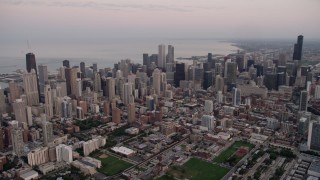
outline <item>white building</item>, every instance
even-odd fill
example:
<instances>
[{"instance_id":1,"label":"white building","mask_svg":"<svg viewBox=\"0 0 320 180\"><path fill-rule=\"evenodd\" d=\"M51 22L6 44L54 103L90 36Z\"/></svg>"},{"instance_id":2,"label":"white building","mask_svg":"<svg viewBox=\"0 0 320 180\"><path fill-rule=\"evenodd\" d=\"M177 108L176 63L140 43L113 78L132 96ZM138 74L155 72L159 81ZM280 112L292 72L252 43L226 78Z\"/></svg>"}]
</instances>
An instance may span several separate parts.
<instances>
[{"instance_id":1,"label":"white building","mask_svg":"<svg viewBox=\"0 0 320 180\"><path fill-rule=\"evenodd\" d=\"M31 166L43 164L49 161L48 147L41 147L39 148L38 148L34 150L33 150L27 154L28 162L29 165Z\"/></svg>"},{"instance_id":2,"label":"white building","mask_svg":"<svg viewBox=\"0 0 320 180\"><path fill-rule=\"evenodd\" d=\"M205 113L212 113L213 111L213 101L209 100L205 100L205 104L204 109Z\"/></svg>"},{"instance_id":3,"label":"white building","mask_svg":"<svg viewBox=\"0 0 320 180\"><path fill-rule=\"evenodd\" d=\"M72 152L72 147L68 146L64 144L61 144L56 147L56 157L58 162L63 161L68 162L66 163L71 163L73 161Z\"/></svg>"},{"instance_id":4,"label":"white building","mask_svg":"<svg viewBox=\"0 0 320 180\"><path fill-rule=\"evenodd\" d=\"M88 156L92 151L93 153L93 151L98 149L106 144L106 138L101 136L99 136L93 139L83 143L83 148L84 156Z\"/></svg>"},{"instance_id":5,"label":"white building","mask_svg":"<svg viewBox=\"0 0 320 180\"><path fill-rule=\"evenodd\" d=\"M207 127L209 131L210 130L213 130L215 125L215 120L214 116L207 115L203 115L201 119L201 126Z\"/></svg>"}]
</instances>

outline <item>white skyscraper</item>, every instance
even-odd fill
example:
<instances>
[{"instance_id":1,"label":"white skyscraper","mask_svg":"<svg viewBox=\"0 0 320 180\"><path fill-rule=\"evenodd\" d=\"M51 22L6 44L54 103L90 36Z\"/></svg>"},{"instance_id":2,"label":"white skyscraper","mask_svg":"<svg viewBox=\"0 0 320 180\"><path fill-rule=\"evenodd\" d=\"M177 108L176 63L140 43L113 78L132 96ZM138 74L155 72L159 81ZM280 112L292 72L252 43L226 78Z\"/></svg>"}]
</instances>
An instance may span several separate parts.
<instances>
[{"instance_id":1,"label":"white skyscraper","mask_svg":"<svg viewBox=\"0 0 320 180\"><path fill-rule=\"evenodd\" d=\"M27 97L27 103L29 106L38 105L39 103L39 95L38 91L37 78L36 73L34 69L32 69L30 73L24 73L23 78L23 80L24 90Z\"/></svg>"},{"instance_id":2,"label":"white skyscraper","mask_svg":"<svg viewBox=\"0 0 320 180\"><path fill-rule=\"evenodd\" d=\"M68 163L71 163L73 160L72 153L72 149L71 147L64 144L59 144L56 148L56 157L58 162L64 161Z\"/></svg>"},{"instance_id":3,"label":"white skyscraper","mask_svg":"<svg viewBox=\"0 0 320 180\"><path fill-rule=\"evenodd\" d=\"M236 88L233 88L232 91L232 104L233 106L237 106L241 104L241 94L240 89Z\"/></svg>"},{"instance_id":4,"label":"white skyscraper","mask_svg":"<svg viewBox=\"0 0 320 180\"><path fill-rule=\"evenodd\" d=\"M152 75L153 79L153 87L154 89L156 94L159 95L161 94L161 71L157 68L153 71Z\"/></svg>"},{"instance_id":5,"label":"white skyscraper","mask_svg":"<svg viewBox=\"0 0 320 180\"><path fill-rule=\"evenodd\" d=\"M28 125L27 115L26 106L27 108L26 103L27 102L25 102L21 99L16 99L13 104L13 110L15 115L15 119L20 123L25 124L23 125Z\"/></svg>"},{"instance_id":6,"label":"white skyscraper","mask_svg":"<svg viewBox=\"0 0 320 180\"><path fill-rule=\"evenodd\" d=\"M132 96L133 88L133 84L131 83L126 83L122 86L124 86L124 94L123 98L125 99L122 100L125 105L129 105L127 104L132 103L132 99L133 95Z\"/></svg>"},{"instance_id":7,"label":"white skyscraper","mask_svg":"<svg viewBox=\"0 0 320 180\"><path fill-rule=\"evenodd\" d=\"M158 67L164 68L165 66L166 60L165 45L162 44L158 46Z\"/></svg>"}]
</instances>

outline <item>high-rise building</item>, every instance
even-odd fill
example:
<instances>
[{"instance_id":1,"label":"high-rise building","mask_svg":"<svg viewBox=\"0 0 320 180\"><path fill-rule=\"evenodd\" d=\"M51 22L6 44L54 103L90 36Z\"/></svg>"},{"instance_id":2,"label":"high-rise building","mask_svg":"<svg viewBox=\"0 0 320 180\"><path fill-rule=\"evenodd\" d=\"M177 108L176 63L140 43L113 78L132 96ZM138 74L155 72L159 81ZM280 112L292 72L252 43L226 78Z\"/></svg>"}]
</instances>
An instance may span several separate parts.
<instances>
[{"instance_id":1,"label":"high-rise building","mask_svg":"<svg viewBox=\"0 0 320 180\"><path fill-rule=\"evenodd\" d=\"M237 106L241 104L241 94L240 89L236 88L233 88L232 91L232 104L233 106Z\"/></svg>"},{"instance_id":2,"label":"high-rise building","mask_svg":"<svg viewBox=\"0 0 320 180\"><path fill-rule=\"evenodd\" d=\"M268 89L269 90L277 90L278 88L278 81L277 83L278 78L277 74L273 73L266 73L264 79L264 84Z\"/></svg>"},{"instance_id":3,"label":"high-rise building","mask_svg":"<svg viewBox=\"0 0 320 180\"><path fill-rule=\"evenodd\" d=\"M185 64L183 63L178 63L177 62L175 71L174 76L174 83L176 87L179 87L179 84L181 80L185 80Z\"/></svg>"},{"instance_id":4,"label":"high-rise building","mask_svg":"<svg viewBox=\"0 0 320 180\"><path fill-rule=\"evenodd\" d=\"M148 110L151 111L155 110L155 101L153 97L154 96L147 96L146 99L146 105Z\"/></svg>"},{"instance_id":5,"label":"high-rise building","mask_svg":"<svg viewBox=\"0 0 320 180\"><path fill-rule=\"evenodd\" d=\"M152 75L153 79L153 87L154 89L156 94L159 95L161 94L161 71L157 68L153 71Z\"/></svg>"},{"instance_id":6,"label":"high-rise building","mask_svg":"<svg viewBox=\"0 0 320 180\"><path fill-rule=\"evenodd\" d=\"M315 90L315 96L314 94L315 99L320 99L320 85L316 85Z\"/></svg>"},{"instance_id":7,"label":"high-rise building","mask_svg":"<svg viewBox=\"0 0 320 180\"><path fill-rule=\"evenodd\" d=\"M112 109L112 122L117 123L115 124L119 124L121 121L121 115L120 117L121 113L121 110L118 108L116 107Z\"/></svg>"},{"instance_id":8,"label":"high-rise building","mask_svg":"<svg viewBox=\"0 0 320 180\"><path fill-rule=\"evenodd\" d=\"M71 95L72 91L71 93L71 68L64 68L65 72L65 76L66 84L67 95Z\"/></svg>"},{"instance_id":9,"label":"high-rise building","mask_svg":"<svg viewBox=\"0 0 320 180\"><path fill-rule=\"evenodd\" d=\"M17 85L14 81L10 81L9 83L9 87L10 95L9 102L11 103L13 102L20 97L19 89Z\"/></svg>"},{"instance_id":10,"label":"high-rise building","mask_svg":"<svg viewBox=\"0 0 320 180\"><path fill-rule=\"evenodd\" d=\"M303 36L301 35L300 34L297 38L297 43L295 44L294 45L293 60L301 60L302 58L302 52L303 40Z\"/></svg>"},{"instance_id":11,"label":"high-rise building","mask_svg":"<svg viewBox=\"0 0 320 180\"><path fill-rule=\"evenodd\" d=\"M72 105L71 98L66 96L64 97L63 98L61 102L61 120L63 121L72 117Z\"/></svg>"},{"instance_id":12,"label":"high-rise building","mask_svg":"<svg viewBox=\"0 0 320 180\"><path fill-rule=\"evenodd\" d=\"M86 78L86 76L85 63L83 62L80 63L81 79Z\"/></svg>"},{"instance_id":13,"label":"high-rise building","mask_svg":"<svg viewBox=\"0 0 320 180\"><path fill-rule=\"evenodd\" d=\"M72 152L72 147L68 146L64 144L59 144L56 148L56 157L58 162L65 161L65 162L70 163L73 161Z\"/></svg>"},{"instance_id":14,"label":"high-rise building","mask_svg":"<svg viewBox=\"0 0 320 180\"><path fill-rule=\"evenodd\" d=\"M6 113L6 101L5 103L6 98L4 92L4 91L1 87L0 85L0 117L1 115L2 117L2 113ZM1 128L1 124L0 122L0 126ZM0 118L1 121L1 117Z\"/></svg>"},{"instance_id":15,"label":"high-rise building","mask_svg":"<svg viewBox=\"0 0 320 180\"><path fill-rule=\"evenodd\" d=\"M214 116L208 115L203 115L201 119L201 126L207 127L209 131L214 129L215 124L215 120Z\"/></svg>"},{"instance_id":16,"label":"high-rise building","mask_svg":"<svg viewBox=\"0 0 320 180\"><path fill-rule=\"evenodd\" d=\"M101 90L101 78L100 73L95 73L94 76L94 86L93 90L96 92L100 92Z\"/></svg>"},{"instance_id":17,"label":"high-rise building","mask_svg":"<svg viewBox=\"0 0 320 180\"><path fill-rule=\"evenodd\" d=\"M223 92L224 90L224 79L219 75L217 75L215 79L215 87L216 91L219 91Z\"/></svg>"},{"instance_id":18,"label":"high-rise building","mask_svg":"<svg viewBox=\"0 0 320 180\"><path fill-rule=\"evenodd\" d=\"M38 88L37 79L37 75L34 69L33 69L29 72L31 73L24 73L23 78L23 84L25 93L27 97L27 103L29 106L38 105L39 103L39 97Z\"/></svg>"},{"instance_id":19,"label":"high-rise building","mask_svg":"<svg viewBox=\"0 0 320 180\"><path fill-rule=\"evenodd\" d=\"M24 147L23 134L23 130L18 128L14 128L12 131L12 136L11 134L12 139L13 153L18 156L22 156L24 153Z\"/></svg>"},{"instance_id":20,"label":"high-rise building","mask_svg":"<svg viewBox=\"0 0 320 180\"><path fill-rule=\"evenodd\" d=\"M204 74L203 78L204 76L203 85L203 89L208 89L211 85L212 87L213 82L213 78L212 71L205 71Z\"/></svg>"},{"instance_id":21,"label":"high-rise building","mask_svg":"<svg viewBox=\"0 0 320 180\"><path fill-rule=\"evenodd\" d=\"M69 60L63 60L63 66L67 68L70 68L70 64Z\"/></svg>"},{"instance_id":22,"label":"high-rise building","mask_svg":"<svg viewBox=\"0 0 320 180\"><path fill-rule=\"evenodd\" d=\"M148 67L149 67L151 63L150 64L149 57L148 53L143 53L143 65L144 65Z\"/></svg>"},{"instance_id":23,"label":"high-rise building","mask_svg":"<svg viewBox=\"0 0 320 180\"><path fill-rule=\"evenodd\" d=\"M237 65L237 64L233 62L227 62L226 65L226 75L225 75L227 86L228 84L228 88L231 84L235 84L236 82Z\"/></svg>"},{"instance_id":24,"label":"high-rise building","mask_svg":"<svg viewBox=\"0 0 320 180\"><path fill-rule=\"evenodd\" d=\"M128 103L128 121L129 123L133 123L135 120L135 104L134 103L130 103L129 105Z\"/></svg>"},{"instance_id":25,"label":"high-rise building","mask_svg":"<svg viewBox=\"0 0 320 180\"><path fill-rule=\"evenodd\" d=\"M307 111L308 103L308 91L304 91L306 90L302 91L301 91L300 95L300 99L299 110L302 111Z\"/></svg>"},{"instance_id":26,"label":"high-rise building","mask_svg":"<svg viewBox=\"0 0 320 180\"><path fill-rule=\"evenodd\" d=\"M27 116L26 106L26 102L25 102L21 99L16 99L13 104L13 112L14 110L16 120L20 123L24 125L28 125Z\"/></svg>"},{"instance_id":27,"label":"high-rise building","mask_svg":"<svg viewBox=\"0 0 320 180\"><path fill-rule=\"evenodd\" d=\"M48 147L39 147L41 148L37 148L33 150L27 154L28 162L29 165L32 166L39 165L49 162L49 154Z\"/></svg>"},{"instance_id":28,"label":"high-rise building","mask_svg":"<svg viewBox=\"0 0 320 180\"><path fill-rule=\"evenodd\" d=\"M127 104L132 103L134 102L133 93L132 95L133 89L133 84L131 83L124 83L123 88L124 92L123 90L124 93L123 98L122 100L125 105L129 105Z\"/></svg>"},{"instance_id":29,"label":"high-rise building","mask_svg":"<svg viewBox=\"0 0 320 180\"><path fill-rule=\"evenodd\" d=\"M45 97L45 112L47 116L51 118L52 116L53 118L53 110L52 93L50 85L46 84L48 85L45 85L44 93Z\"/></svg>"},{"instance_id":30,"label":"high-rise building","mask_svg":"<svg viewBox=\"0 0 320 180\"><path fill-rule=\"evenodd\" d=\"M77 67L73 67L72 69L71 67L70 80L71 90L71 94L76 95L74 96L78 97L80 96L79 93L79 86L77 80L78 82L78 76L79 68Z\"/></svg>"},{"instance_id":31,"label":"high-rise building","mask_svg":"<svg viewBox=\"0 0 320 180\"><path fill-rule=\"evenodd\" d=\"M93 63L93 73L97 73L98 71L97 63Z\"/></svg>"},{"instance_id":32,"label":"high-rise building","mask_svg":"<svg viewBox=\"0 0 320 180\"><path fill-rule=\"evenodd\" d=\"M166 56L165 49L165 45L162 44L158 46L158 59L157 63L158 67L163 68L165 68Z\"/></svg>"},{"instance_id":33,"label":"high-rise building","mask_svg":"<svg viewBox=\"0 0 320 180\"><path fill-rule=\"evenodd\" d=\"M174 46L170 45L168 45L168 58L167 63L174 63Z\"/></svg>"},{"instance_id":34,"label":"high-rise building","mask_svg":"<svg viewBox=\"0 0 320 180\"><path fill-rule=\"evenodd\" d=\"M204 111L206 113L212 113L213 111L213 101L209 100L205 100Z\"/></svg>"},{"instance_id":35,"label":"high-rise building","mask_svg":"<svg viewBox=\"0 0 320 180\"><path fill-rule=\"evenodd\" d=\"M318 121L313 121L309 123L308 138L307 145L310 150L313 150L320 151L320 122Z\"/></svg>"},{"instance_id":36,"label":"high-rise building","mask_svg":"<svg viewBox=\"0 0 320 180\"><path fill-rule=\"evenodd\" d=\"M42 65L41 63L38 67L39 73L39 84L40 94L44 94L44 88L47 81L48 83L48 74L47 65Z\"/></svg>"},{"instance_id":37,"label":"high-rise building","mask_svg":"<svg viewBox=\"0 0 320 180\"><path fill-rule=\"evenodd\" d=\"M43 138L44 144L47 146L49 142L51 142L53 139L53 126L51 122L47 121L42 121Z\"/></svg>"}]
</instances>

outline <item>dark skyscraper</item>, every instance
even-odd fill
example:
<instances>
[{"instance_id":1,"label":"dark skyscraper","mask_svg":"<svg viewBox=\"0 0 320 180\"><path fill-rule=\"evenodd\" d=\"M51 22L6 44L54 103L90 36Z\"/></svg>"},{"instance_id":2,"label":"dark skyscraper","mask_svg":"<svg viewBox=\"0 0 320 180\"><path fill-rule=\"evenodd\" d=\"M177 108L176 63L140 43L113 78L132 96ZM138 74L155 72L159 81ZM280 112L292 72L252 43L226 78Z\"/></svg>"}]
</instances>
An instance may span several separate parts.
<instances>
[{"instance_id":1,"label":"dark skyscraper","mask_svg":"<svg viewBox=\"0 0 320 180\"><path fill-rule=\"evenodd\" d=\"M206 71L205 70L204 75L203 79L204 77L203 84L203 89L208 89L211 85L212 87L213 82L213 78L212 71Z\"/></svg>"},{"instance_id":2,"label":"dark skyscraper","mask_svg":"<svg viewBox=\"0 0 320 180\"><path fill-rule=\"evenodd\" d=\"M149 57L150 56L146 53L144 53L143 56L143 65L144 65L148 67L150 66Z\"/></svg>"},{"instance_id":3,"label":"dark skyscraper","mask_svg":"<svg viewBox=\"0 0 320 180\"><path fill-rule=\"evenodd\" d=\"M30 53L26 54L26 68L29 74L31 71L31 69L35 69L37 75L37 68L36 64L35 55L33 53Z\"/></svg>"},{"instance_id":4,"label":"dark skyscraper","mask_svg":"<svg viewBox=\"0 0 320 180\"><path fill-rule=\"evenodd\" d=\"M63 63L64 68L65 67L70 68L70 64L69 60L64 60Z\"/></svg>"},{"instance_id":5,"label":"dark skyscraper","mask_svg":"<svg viewBox=\"0 0 320 180\"><path fill-rule=\"evenodd\" d=\"M85 63L83 62L80 63L81 79L86 78L85 65Z\"/></svg>"},{"instance_id":6,"label":"dark skyscraper","mask_svg":"<svg viewBox=\"0 0 320 180\"><path fill-rule=\"evenodd\" d=\"M293 60L301 60L302 58L302 52L303 40L303 36L301 35L299 35L297 39L297 43L295 44L294 45Z\"/></svg>"},{"instance_id":7,"label":"dark skyscraper","mask_svg":"<svg viewBox=\"0 0 320 180\"><path fill-rule=\"evenodd\" d=\"M177 62L175 71L174 76L174 83L176 87L179 87L179 84L181 80L185 80L185 64L183 63L178 63Z\"/></svg>"},{"instance_id":8,"label":"dark skyscraper","mask_svg":"<svg viewBox=\"0 0 320 180\"><path fill-rule=\"evenodd\" d=\"M27 53L26 56L26 68L28 73L30 73L32 69L34 69L36 74L37 79L37 83L39 96L40 99L40 93L39 82L37 70L35 55L32 53Z\"/></svg>"}]
</instances>

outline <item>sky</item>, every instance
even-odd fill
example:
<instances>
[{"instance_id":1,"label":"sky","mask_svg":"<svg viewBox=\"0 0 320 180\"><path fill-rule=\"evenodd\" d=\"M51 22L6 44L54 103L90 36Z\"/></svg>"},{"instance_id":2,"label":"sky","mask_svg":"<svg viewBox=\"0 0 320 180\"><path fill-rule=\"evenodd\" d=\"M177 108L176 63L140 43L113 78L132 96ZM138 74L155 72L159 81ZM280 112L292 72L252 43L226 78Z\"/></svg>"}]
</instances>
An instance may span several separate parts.
<instances>
[{"instance_id":1,"label":"sky","mask_svg":"<svg viewBox=\"0 0 320 180\"><path fill-rule=\"evenodd\" d=\"M51 40L72 40L85 39L92 40L104 38L152 38L157 37L180 38L208 38L227 39L238 38L236 39L255 38L296 38L297 35L302 34L306 37L310 38L320 38L320 25L319 21L320 17L320 0L111 0L21 0L0 0L0 39L3 43L22 40L30 39L42 41Z\"/></svg>"}]
</instances>

